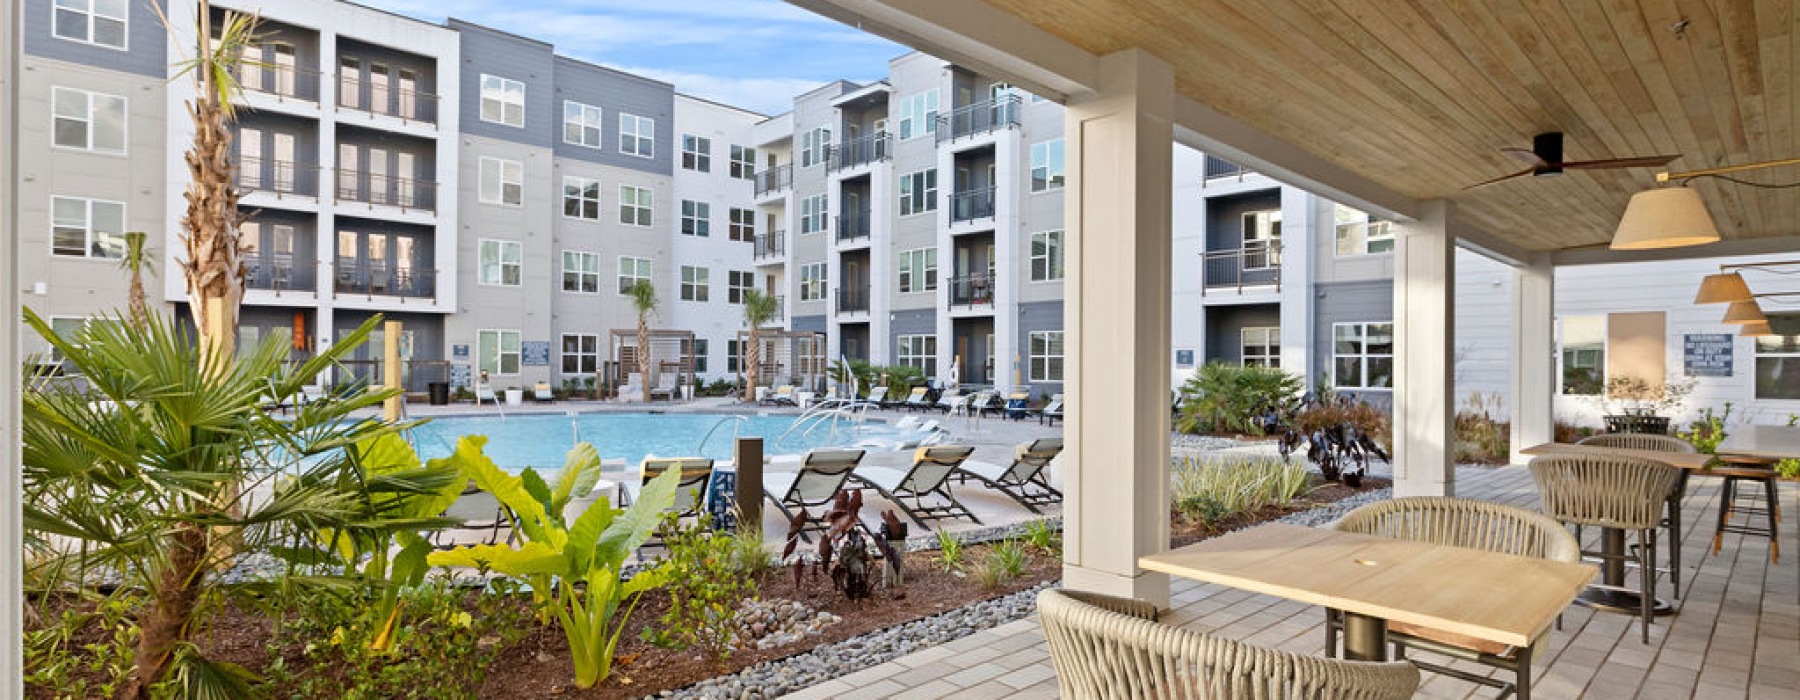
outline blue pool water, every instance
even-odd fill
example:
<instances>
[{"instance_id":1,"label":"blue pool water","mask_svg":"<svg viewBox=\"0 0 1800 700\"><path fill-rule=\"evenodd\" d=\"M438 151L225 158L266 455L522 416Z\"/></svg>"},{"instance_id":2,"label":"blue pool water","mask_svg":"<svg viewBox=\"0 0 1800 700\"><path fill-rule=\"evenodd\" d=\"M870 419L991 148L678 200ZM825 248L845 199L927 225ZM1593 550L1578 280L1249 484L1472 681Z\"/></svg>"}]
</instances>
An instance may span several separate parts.
<instances>
[{"instance_id":1,"label":"blue pool water","mask_svg":"<svg viewBox=\"0 0 1800 700\"><path fill-rule=\"evenodd\" d=\"M765 438L765 454L802 453L812 448L846 446L862 440L892 438L901 432L882 423L866 423L859 429L848 421L840 422L835 433L828 424L814 428L805 436L800 429L782 437L796 421L794 416L745 416L741 420L718 414L591 413L571 415L525 415L506 417L452 417L435 419L413 430L413 440L422 458L446 457L462 435L486 435L489 439L485 452L500 467L513 471L529 466L542 471L558 469L576 439L593 444L604 459L623 458L629 464L637 464L646 456L702 456L730 460L734 436Z\"/></svg>"}]
</instances>

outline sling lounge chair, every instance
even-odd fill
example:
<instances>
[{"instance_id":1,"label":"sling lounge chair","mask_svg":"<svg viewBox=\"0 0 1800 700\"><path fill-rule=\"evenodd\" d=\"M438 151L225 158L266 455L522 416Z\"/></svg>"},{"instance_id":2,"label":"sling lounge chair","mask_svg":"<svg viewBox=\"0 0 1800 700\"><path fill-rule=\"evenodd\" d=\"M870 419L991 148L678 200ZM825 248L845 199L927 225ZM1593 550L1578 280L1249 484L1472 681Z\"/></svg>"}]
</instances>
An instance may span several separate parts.
<instances>
[{"instance_id":1,"label":"sling lounge chair","mask_svg":"<svg viewBox=\"0 0 1800 700\"><path fill-rule=\"evenodd\" d=\"M1054 427L1056 420L1063 418L1064 395L1059 393L1052 395L1050 402L1039 411L1040 424L1047 424Z\"/></svg>"},{"instance_id":2,"label":"sling lounge chair","mask_svg":"<svg viewBox=\"0 0 1800 700\"><path fill-rule=\"evenodd\" d=\"M533 397L536 402L547 403L554 402L555 398L554 393L550 385L546 382L539 382L534 386L533 393Z\"/></svg>"},{"instance_id":3,"label":"sling lounge chair","mask_svg":"<svg viewBox=\"0 0 1800 700\"><path fill-rule=\"evenodd\" d=\"M471 537L476 544L499 544L502 540L502 531L506 532L510 540L511 521L498 499L491 493L476 487L471 483L456 501L452 502L443 515L448 518L458 519L463 522L436 531L432 536L433 545L439 549L450 549L469 542Z\"/></svg>"},{"instance_id":4,"label":"sling lounge chair","mask_svg":"<svg viewBox=\"0 0 1800 700\"><path fill-rule=\"evenodd\" d=\"M815 450L807 454L798 472L766 472L763 476L765 495L777 508L788 522L792 522L795 512L817 507L826 508L843 488L865 454L863 450ZM823 529L823 523L814 522L809 529ZM811 539L802 532L801 537L810 543Z\"/></svg>"},{"instance_id":5,"label":"sling lounge chair","mask_svg":"<svg viewBox=\"0 0 1800 700\"><path fill-rule=\"evenodd\" d=\"M918 448L912 466L905 470L886 467L862 467L851 476L857 484L873 488L898 507L922 527L929 528L928 520L966 517L977 524L981 521L949 491L948 478L973 452L974 447L948 445Z\"/></svg>"},{"instance_id":6,"label":"sling lounge chair","mask_svg":"<svg viewBox=\"0 0 1800 700\"><path fill-rule=\"evenodd\" d=\"M679 469L683 474L678 483L675 501L671 509L682 517L697 517L704 506L714 466L714 459L697 457L683 458L666 458L646 457L641 464L639 479L627 478L622 485L621 507L627 506L636 501L644 485L671 469Z\"/></svg>"},{"instance_id":7,"label":"sling lounge chair","mask_svg":"<svg viewBox=\"0 0 1800 700\"><path fill-rule=\"evenodd\" d=\"M967 402L968 398L962 394L960 389L946 389L939 397L934 407L935 409L948 414L953 412Z\"/></svg>"},{"instance_id":8,"label":"sling lounge chair","mask_svg":"<svg viewBox=\"0 0 1800 700\"><path fill-rule=\"evenodd\" d=\"M794 395L795 387L791 385L786 385L777 387L760 402L764 404L775 405L799 405Z\"/></svg>"},{"instance_id":9,"label":"sling lounge chair","mask_svg":"<svg viewBox=\"0 0 1800 700\"><path fill-rule=\"evenodd\" d=\"M913 411L919 410L931 406L926 400L928 388L923 386L918 386L911 389L908 395L898 406Z\"/></svg>"},{"instance_id":10,"label":"sling lounge chair","mask_svg":"<svg viewBox=\"0 0 1800 700\"><path fill-rule=\"evenodd\" d=\"M876 408L884 408L887 402L886 398L888 389L886 386L877 386L870 389L866 398L860 400L860 403L868 404Z\"/></svg>"},{"instance_id":11,"label":"sling lounge chair","mask_svg":"<svg viewBox=\"0 0 1800 700\"><path fill-rule=\"evenodd\" d=\"M1063 449L1063 438L1041 438L1018 448L1014 461L1008 466L972 461L965 462L955 470L955 477L961 484L972 478L1006 494L1035 513L1041 513L1041 506L1062 503L1063 495L1050 485L1044 470Z\"/></svg>"}]
</instances>

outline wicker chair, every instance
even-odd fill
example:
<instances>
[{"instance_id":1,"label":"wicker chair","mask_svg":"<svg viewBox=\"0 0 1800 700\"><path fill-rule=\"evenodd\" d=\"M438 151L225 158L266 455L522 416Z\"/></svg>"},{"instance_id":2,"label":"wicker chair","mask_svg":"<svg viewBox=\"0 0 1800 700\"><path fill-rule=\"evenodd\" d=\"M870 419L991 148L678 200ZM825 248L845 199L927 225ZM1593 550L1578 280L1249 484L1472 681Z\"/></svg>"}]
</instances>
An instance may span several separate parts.
<instances>
[{"instance_id":1,"label":"wicker chair","mask_svg":"<svg viewBox=\"0 0 1800 700\"><path fill-rule=\"evenodd\" d=\"M1599 552L1583 552L1584 556L1597 557L1608 563L1619 558L1636 563L1640 571L1641 622L1643 641L1648 644L1648 628L1652 620L1656 577L1655 556L1656 541L1664 504L1680 475L1679 468L1651 460L1599 455L1554 455L1535 458L1530 463L1531 473L1539 488L1546 515L1566 524L1619 529L1636 534L1638 546L1633 554L1611 555Z\"/></svg>"},{"instance_id":2,"label":"wicker chair","mask_svg":"<svg viewBox=\"0 0 1800 700\"><path fill-rule=\"evenodd\" d=\"M1335 525L1340 531L1577 563L1582 559L1579 541L1560 523L1541 514L1496 503L1455 498L1415 497L1378 502L1356 508ZM1440 665L1413 660L1421 669L1504 690L1523 700L1530 699L1532 661L1548 635L1542 635L1527 647L1515 648L1413 625L1390 622L1387 630L1397 658L1404 658L1407 648L1417 648L1514 672L1511 682ZM1327 656L1335 656L1342 617L1338 611L1327 610Z\"/></svg>"},{"instance_id":3,"label":"wicker chair","mask_svg":"<svg viewBox=\"0 0 1800 700\"><path fill-rule=\"evenodd\" d=\"M1419 683L1419 671L1407 662L1357 662L1318 658L1266 649L1181 628L1157 624L1155 607L1143 602L1049 588L1038 595L1038 609L1063 698L1071 700L1122 700L1150 697L1178 700L1225 698L1252 700L1347 699L1366 700L1411 698Z\"/></svg>"},{"instance_id":4,"label":"wicker chair","mask_svg":"<svg viewBox=\"0 0 1800 700\"><path fill-rule=\"evenodd\" d=\"M1683 541L1682 528L1682 505L1688 486L1689 471L1684 468L1669 495L1662 527L1668 534L1668 570L1674 597L1680 598L1681 546ZM1675 453L1694 454L1699 451L1688 441L1664 435L1629 433L1610 433L1584 438L1577 444Z\"/></svg>"}]
</instances>

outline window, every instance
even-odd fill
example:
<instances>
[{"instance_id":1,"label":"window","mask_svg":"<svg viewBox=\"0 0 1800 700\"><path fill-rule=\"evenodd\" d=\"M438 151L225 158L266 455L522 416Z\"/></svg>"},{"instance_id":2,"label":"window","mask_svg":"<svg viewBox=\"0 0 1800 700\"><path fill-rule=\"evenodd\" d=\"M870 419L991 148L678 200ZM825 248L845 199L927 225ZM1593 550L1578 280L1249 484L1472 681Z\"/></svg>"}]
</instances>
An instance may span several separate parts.
<instances>
[{"instance_id":1,"label":"window","mask_svg":"<svg viewBox=\"0 0 1800 700\"><path fill-rule=\"evenodd\" d=\"M653 266L652 259L626 256L621 256L618 260L618 292L622 295L629 295L632 287L639 281L652 281Z\"/></svg>"},{"instance_id":2,"label":"window","mask_svg":"<svg viewBox=\"0 0 1800 700\"><path fill-rule=\"evenodd\" d=\"M1030 264L1030 281L1050 281L1063 279L1065 275L1064 256L1064 232L1060 230L1036 232L1031 235Z\"/></svg>"},{"instance_id":3,"label":"window","mask_svg":"<svg viewBox=\"0 0 1800 700\"><path fill-rule=\"evenodd\" d=\"M484 157L480 159L480 202L519 206L522 200L522 162Z\"/></svg>"},{"instance_id":4,"label":"window","mask_svg":"<svg viewBox=\"0 0 1800 700\"><path fill-rule=\"evenodd\" d=\"M817 127L802 134L800 161L801 167L811 167L825 162L825 154L830 141L831 130L826 127Z\"/></svg>"},{"instance_id":5,"label":"window","mask_svg":"<svg viewBox=\"0 0 1800 700\"><path fill-rule=\"evenodd\" d=\"M599 196L600 181L586 178L568 176L563 178L564 217L598 221L600 211Z\"/></svg>"},{"instance_id":6,"label":"window","mask_svg":"<svg viewBox=\"0 0 1800 700\"><path fill-rule=\"evenodd\" d=\"M1064 331L1034 331L1029 334L1029 381L1038 382L1063 382L1064 362Z\"/></svg>"},{"instance_id":7,"label":"window","mask_svg":"<svg viewBox=\"0 0 1800 700\"><path fill-rule=\"evenodd\" d=\"M128 0L56 0L54 4L53 33L58 38L120 49L126 49L128 17Z\"/></svg>"},{"instance_id":8,"label":"window","mask_svg":"<svg viewBox=\"0 0 1800 700\"><path fill-rule=\"evenodd\" d=\"M683 265L680 270L681 277L680 294L680 299L686 301L705 302L709 301L709 282L710 272L709 268Z\"/></svg>"},{"instance_id":9,"label":"window","mask_svg":"<svg viewBox=\"0 0 1800 700\"><path fill-rule=\"evenodd\" d=\"M520 330L480 330L478 334L478 370L493 376L518 375L520 366Z\"/></svg>"},{"instance_id":10,"label":"window","mask_svg":"<svg viewBox=\"0 0 1800 700\"><path fill-rule=\"evenodd\" d=\"M1334 324L1333 345L1333 372L1334 386L1341 388L1366 389L1384 389L1392 387L1393 371L1393 324L1389 322Z\"/></svg>"},{"instance_id":11,"label":"window","mask_svg":"<svg viewBox=\"0 0 1800 700\"><path fill-rule=\"evenodd\" d=\"M626 185L621 185L619 193L619 204L620 220L622 224L645 227L653 226L653 193L650 189Z\"/></svg>"},{"instance_id":12,"label":"window","mask_svg":"<svg viewBox=\"0 0 1800 700\"><path fill-rule=\"evenodd\" d=\"M739 373L742 358L741 355L740 341L736 340L727 340L727 372L734 374Z\"/></svg>"},{"instance_id":13,"label":"window","mask_svg":"<svg viewBox=\"0 0 1800 700\"><path fill-rule=\"evenodd\" d=\"M938 189L936 168L902 175L899 184L899 193L900 214L904 216L932 211L936 210Z\"/></svg>"},{"instance_id":14,"label":"window","mask_svg":"<svg viewBox=\"0 0 1800 700\"><path fill-rule=\"evenodd\" d=\"M1280 329L1276 327L1251 327L1240 330L1241 365L1248 366L1280 367Z\"/></svg>"},{"instance_id":15,"label":"window","mask_svg":"<svg viewBox=\"0 0 1800 700\"><path fill-rule=\"evenodd\" d=\"M700 172L710 172L711 146L711 141L707 138L683 134L682 159L681 164L683 168Z\"/></svg>"},{"instance_id":16,"label":"window","mask_svg":"<svg viewBox=\"0 0 1800 700\"><path fill-rule=\"evenodd\" d=\"M621 153L649 158L654 156L655 123L652 119L622 112L619 119L619 149Z\"/></svg>"},{"instance_id":17,"label":"window","mask_svg":"<svg viewBox=\"0 0 1800 700\"><path fill-rule=\"evenodd\" d=\"M732 208L729 211L729 239L733 241L754 242L755 216L755 211L750 209Z\"/></svg>"},{"instance_id":18,"label":"window","mask_svg":"<svg viewBox=\"0 0 1800 700\"><path fill-rule=\"evenodd\" d=\"M603 110L599 107L572 101L564 101L564 142L597 149L602 147L602 123Z\"/></svg>"},{"instance_id":19,"label":"window","mask_svg":"<svg viewBox=\"0 0 1800 700\"><path fill-rule=\"evenodd\" d=\"M1030 150L1031 166L1031 191L1035 193L1063 187L1065 178L1064 159L1064 140L1059 138L1038 143L1032 145Z\"/></svg>"},{"instance_id":20,"label":"window","mask_svg":"<svg viewBox=\"0 0 1800 700\"><path fill-rule=\"evenodd\" d=\"M1602 315L1561 318L1560 325L1561 392L1566 395L1599 395L1604 391L1606 376L1606 351L1607 317Z\"/></svg>"},{"instance_id":21,"label":"window","mask_svg":"<svg viewBox=\"0 0 1800 700\"><path fill-rule=\"evenodd\" d=\"M681 234L703 237L710 237L710 203L690 200L681 200Z\"/></svg>"},{"instance_id":22,"label":"window","mask_svg":"<svg viewBox=\"0 0 1800 700\"><path fill-rule=\"evenodd\" d=\"M681 352L684 357L691 358L693 371L698 374L703 374L707 372L707 360L709 343L707 339L684 339L680 342Z\"/></svg>"},{"instance_id":23,"label":"window","mask_svg":"<svg viewBox=\"0 0 1800 700\"><path fill-rule=\"evenodd\" d=\"M522 258L522 242L483 239L479 243L479 284L491 286L519 286L521 282Z\"/></svg>"},{"instance_id":24,"label":"window","mask_svg":"<svg viewBox=\"0 0 1800 700\"><path fill-rule=\"evenodd\" d=\"M749 180L754 178L756 150L755 148L732 144L730 148L730 160L729 173L730 177Z\"/></svg>"},{"instance_id":25,"label":"window","mask_svg":"<svg viewBox=\"0 0 1800 700\"><path fill-rule=\"evenodd\" d=\"M930 133L935 134L939 105L939 92L935 89L910 96L902 100L899 127L899 136L901 140L906 140Z\"/></svg>"},{"instance_id":26,"label":"window","mask_svg":"<svg viewBox=\"0 0 1800 700\"><path fill-rule=\"evenodd\" d=\"M562 334L561 341L562 373L567 374L593 374L597 372L599 358L598 347L598 336L591 334Z\"/></svg>"},{"instance_id":27,"label":"window","mask_svg":"<svg viewBox=\"0 0 1800 700\"><path fill-rule=\"evenodd\" d=\"M815 233L825 230L828 222L828 195L822 194L806 198L801 201L801 234L807 234Z\"/></svg>"},{"instance_id":28,"label":"window","mask_svg":"<svg viewBox=\"0 0 1800 700\"><path fill-rule=\"evenodd\" d=\"M933 335L897 335L895 355L897 364L920 368L926 377L935 377L937 369L937 337Z\"/></svg>"},{"instance_id":29,"label":"window","mask_svg":"<svg viewBox=\"0 0 1800 700\"><path fill-rule=\"evenodd\" d=\"M1755 397L1759 399L1780 399L1791 400L1800 399L1800 314L1768 314L1769 324L1775 335L1755 338Z\"/></svg>"},{"instance_id":30,"label":"window","mask_svg":"<svg viewBox=\"0 0 1800 700\"><path fill-rule=\"evenodd\" d=\"M124 203L69 197L52 197L52 254L60 256L117 259L123 258L125 249L124 236Z\"/></svg>"},{"instance_id":31,"label":"window","mask_svg":"<svg viewBox=\"0 0 1800 700\"><path fill-rule=\"evenodd\" d=\"M480 97L480 119L485 122L496 123L523 128L525 120L525 86L522 82L491 75L483 74L481 78Z\"/></svg>"},{"instance_id":32,"label":"window","mask_svg":"<svg viewBox=\"0 0 1800 700\"><path fill-rule=\"evenodd\" d=\"M53 138L55 146L98 152L121 154L126 152L126 98L63 87L53 87Z\"/></svg>"},{"instance_id":33,"label":"window","mask_svg":"<svg viewBox=\"0 0 1800 700\"><path fill-rule=\"evenodd\" d=\"M596 253L573 251L563 251L562 256L562 264L563 274L562 289L567 292L590 293L598 293L599 257Z\"/></svg>"},{"instance_id":34,"label":"window","mask_svg":"<svg viewBox=\"0 0 1800 700\"><path fill-rule=\"evenodd\" d=\"M1391 222L1375 220L1359 210L1341 205L1335 205L1336 255L1341 257L1348 256L1390 253L1394 247L1394 235Z\"/></svg>"},{"instance_id":35,"label":"window","mask_svg":"<svg viewBox=\"0 0 1800 700\"><path fill-rule=\"evenodd\" d=\"M932 247L903 251L898 255L899 272L898 270L899 291L903 293L933 291L937 289L937 249Z\"/></svg>"},{"instance_id":36,"label":"window","mask_svg":"<svg viewBox=\"0 0 1800 700\"><path fill-rule=\"evenodd\" d=\"M1272 268L1280 265L1281 212L1277 210L1245 212L1242 217L1243 235L1243 268L1247 270Z\"/></svg>"},{"instance_id":37,"label":"window","mask_svg":"<svg viewBox=\"0 0 1800 700\"><path fill-rule=\"evenodd\" d=\"M734 304L743 303L743 298L745 293L754 289L756 281L756 275L754 271L734 271L728 271L728 302Z\"/></svg>"},{"instance_id":38,"label":"window","mask_svg":"<svg viewBox=\"0 0 1800 700\"><path fill-rule=\"evenodd\" d=\"M800 301L816 301L826 299L827 267L825 263L808 263L800 266Z\"/></svg>"}]
</instances>

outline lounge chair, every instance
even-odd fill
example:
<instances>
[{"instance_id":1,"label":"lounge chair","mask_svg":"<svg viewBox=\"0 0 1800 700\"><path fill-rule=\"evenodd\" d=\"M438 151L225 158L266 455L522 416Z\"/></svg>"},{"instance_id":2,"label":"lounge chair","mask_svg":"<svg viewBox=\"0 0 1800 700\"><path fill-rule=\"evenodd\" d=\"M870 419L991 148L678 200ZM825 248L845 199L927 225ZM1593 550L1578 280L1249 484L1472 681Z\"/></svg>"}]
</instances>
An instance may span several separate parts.
<instances>
[{"instance_id":1,"label":"lounge chair","mask_svg":"<svg viewBox=\"0 0 1800 700\"><path fill-rule=\"evenodd\" d=\"M1043 438L1019 447L1012 465L1005 466L973 461L966 462L956 469L954 476L961 484L972 478L1006 494L1035 513L1042 513L1040 506L1062 503L1063 495L1050 485L1044 470L1063 449L1063 438Z\"/></svg>"},{"instance_id":2,"label":"lounge chair","mask_svg":"<svg viewBox=\"0 0 1800 700\"><path fill-rule=\"evenodd\" d=\"M926 399L928 392L928 387L920 386L911 389L907 397L896 405L899 407L914 411L929 407L931 405Z\"/></svg>"},{"instance_id":3,"label":"lounge chair","mask_svg":"<svg viewBox=\"0 0 1800 700\"><path fill-rule=\"evenodd\" d=\"M459 519L462 523L437 530L432 536L433 545L440 549L449 549L467 543L461 535L474 535L476 544L499 544L502 540L501 534L504 529L510 540L511 530L511 521L498 499L491 493L480 489L471 483L456 501L452 502L443 515L448 518Z\"/></svg>"},{"instance_id":4,"label":"lounge chair","mask_svg":"<svg viewBox=\"0 0 1800 700\"><path fill-rule=\"evenodd\" d=\"M550 403L555 401L555 397L550 385L546 382L537 382L533 389L533 400L542 403Z\"/></svg>"},{"instance_id":5,"label":"lounge chair","mask_svg":"<svg viewBox=\"0 0 1800 700\"><path fill-rule=\"evenodd\" d=\"M1039 411L1040 424L1055 425L1056 420L1061 419L1063 415L1064 395L1060 393L1052 395L1050 402Z\"/></svg>"},{"instance_id":6,"label":"lounge chair","mask_svg":"<svg viewBox=\"0 0 1800 700\"><path fill-rule=\"evenodd\" d=\"M761 400L761 404L781 406L782 405L799 405L794 395L795 387L791 385L783 385L785 386L776 387L766 396Z\"/></svg>"},{"instance_id":7,"label":"lounge chair","mask_svg":"<svg viewBox=\"0 0 1800 700\"><path fill-rule=\"evenodd\" d=\"M960 408L961 413L971 416L981 416L986 411L993 407L994 395L991 391L979 391L970 396L965 400Z\"/></svg>"},{"instance_id":8,"label":"lounge chair","mask_svg":"<svg viewBox=\"0 0 1800 700\"><path fill-rule=\"evenodd\" d=\"M886 398L888 389L886 386L877 386L870 389L866 397L860 400L861 403L870 404L877 408L885 408L887 402Z\"/></svg>"},{"instance_id":9,"label":"lounge chair","mask_svg":"<svg viewBox=\"0 0 1800 700\"><path fill-rule=\"evenodd\" d=\"M663 374L658 377L657 385L652 388L650 394L652 400L660 398L673 401L678 392L679 375L673 374Z\"/></svg>"},{"instance_id":10,"label":"lounge chair","mask_svg":"<svg viewBox=\"0 0 1800 700\"><path fill-rule=\"evenodd\" d=\"M906 470L884 467L864 467L857 469L851 478L858 484L873 488L898 507L922 527L929 528L928 520L965 517L980 525L980 520L949 491L947 482L950 475L969 458L975 448L964 446L920 447L915 453L912 466Z\"/></svg>"},{"instance_id":11,"label":"lounge chair","mask_svg":"<svg viewBox=\"0 0 1800 700\"><path fill-rule=\"evenodd\" d=\"M1006 418L1017 421L1022 420L1031 412L1028 406L1030 395L1029 391L1014 391L1008 395L1004 409Z\"/></svg>"},{"instance_id":12,"label":"lounge chair","mask_svg":"<svg viewBox=\"0 0 1800 700\"><path fill-rule=\"evenodd\" d=\"M828 507L837 493L841 491L866 453L862 450L814 450L807 454L797 472L766 472L763 476L765 495L783 515L785 520L792 522L796 510L804 512L807 508ZM824 524L815 522L810 530L822 528ZM811 539L802 532L802 538L810 543Z\"/></svg>"},{"instance_id":13,"label":"lounge chair","mask_svg":"<svg viewBox=\"0 0 1800 700\"><path fill-rule=\"evenodd\" d=\"M964 404L968 398L962 394L960 389L946 389L939 397L934 407L935 409L948 414L953 412Z\"/></svg>"},{"instance_id":14,"label":"lounge chair","mask_svg":"<svg viewBox=\"0 0 1800 700\"><path fill-rule=\"evenodd\" d=\"M670 469L679 469L683 475L677 485L677 494L671 510L683 517L697 517L704 506L714 466L714 459L697 457L681 458L666 458L646 457L641 464L639 478L626 478L621 485L621 507L627 506L636 501L644 485Z\"/></svg>"}]
</instances>

